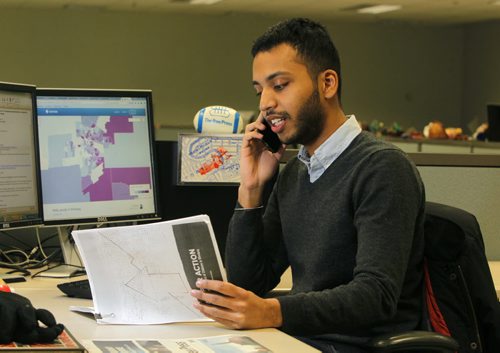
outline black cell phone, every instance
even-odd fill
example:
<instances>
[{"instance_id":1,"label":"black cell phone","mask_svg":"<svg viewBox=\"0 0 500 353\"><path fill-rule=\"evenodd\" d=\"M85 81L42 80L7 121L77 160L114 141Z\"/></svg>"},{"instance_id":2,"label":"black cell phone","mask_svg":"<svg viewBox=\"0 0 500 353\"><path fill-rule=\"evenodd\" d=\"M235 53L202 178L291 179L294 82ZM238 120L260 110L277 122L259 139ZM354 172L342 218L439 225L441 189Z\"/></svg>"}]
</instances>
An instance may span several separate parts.
<instances>
[{"instance_id":1,"label":"black cell phone","mask_svg":"<svg viewBox=\"0 0 500 353\"><path fill-rule=\"evenodd\" d=\"M261 120L266 127L264 130L258 130L263 134L263 138L262 140L270 151L274 153L278 151L282 145L282 143L279 139L278 135L272 131L271 127L266 119Z\"/></svg>"}]
</instances>

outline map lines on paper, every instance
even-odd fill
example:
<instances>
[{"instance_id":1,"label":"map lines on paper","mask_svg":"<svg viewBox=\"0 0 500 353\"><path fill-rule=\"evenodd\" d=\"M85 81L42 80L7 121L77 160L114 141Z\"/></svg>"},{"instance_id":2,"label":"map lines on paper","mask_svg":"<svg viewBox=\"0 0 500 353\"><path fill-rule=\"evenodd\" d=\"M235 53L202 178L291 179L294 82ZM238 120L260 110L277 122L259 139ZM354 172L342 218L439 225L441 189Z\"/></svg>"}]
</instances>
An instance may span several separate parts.
<instances>
[{"instance_id":1,"label":"map lines on paper","mask_svg":"<svg viewBox=\"0 0 500 353\"><path fill-rule=\"evenodd\" d=\"M181 273L168 271L165 267L154 265L157 262L151 260L150 264L146 263L150 258L144 259L137 256L133 253L133 248L126 247L131 243L122 242L120 234L113 234L108 231L98 232L99 236L107 241L108 246L112 246L116 250L109 250L114 253L121 252L127 260L120 262L120 266L129 274L125 280L120 280L119 286L121 286L162 308L168 310L165 305L174 301L197 316L200 315L192 306L190 302L183 301L189 294L191 288L183 279ZM140 241L147 239L149 232L137 230L136 238Z\"/></svg>"}]
</instances>

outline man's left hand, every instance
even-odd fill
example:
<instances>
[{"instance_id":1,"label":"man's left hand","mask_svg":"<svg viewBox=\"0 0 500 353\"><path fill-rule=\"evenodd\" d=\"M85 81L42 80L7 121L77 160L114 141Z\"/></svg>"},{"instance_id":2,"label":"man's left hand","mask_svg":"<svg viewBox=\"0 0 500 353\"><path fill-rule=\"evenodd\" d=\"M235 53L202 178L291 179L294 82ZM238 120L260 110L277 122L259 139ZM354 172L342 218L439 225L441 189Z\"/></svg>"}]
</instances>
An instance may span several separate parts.
<instances>
[{"instance_id":1,"label":"man's left hand","mask_svg":"<svg viewBox=\"0 0 500 353\"><path fill-rule=\"evenodd\" d=\"M232 329L251 329L269 327L280 327L282 324L282 318L280 304L278 300L273 298L269 299L263 299L251 292L227 282L212 280L198 280L197 283L199 290L192 290L191 295L198 300L194 302L194 307L206 316Z\"/></svg>"}]
</instances>

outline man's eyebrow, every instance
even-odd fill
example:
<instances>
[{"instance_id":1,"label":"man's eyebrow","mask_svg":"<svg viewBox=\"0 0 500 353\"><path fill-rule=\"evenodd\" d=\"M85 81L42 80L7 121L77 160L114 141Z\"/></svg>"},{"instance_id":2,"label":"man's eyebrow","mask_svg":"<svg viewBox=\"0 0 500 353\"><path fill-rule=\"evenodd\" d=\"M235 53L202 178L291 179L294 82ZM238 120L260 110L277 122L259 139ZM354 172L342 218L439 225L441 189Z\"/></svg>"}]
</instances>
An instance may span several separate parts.
<instances>
[{"instance_id":1,"label":"man's eyebrow","mask_svg":"<svg viewBox=\"0 0 500 353\"><path fill-rule=\"evenodd\" d=\"M279 76L288 74L288 72L284 71L280 71L273 73L266 77L265 81L269 82L270 81L271 81L277 77ZM257 81L253 81L252 80L253 86L259 85L261 84Z\"/></svg>"}]
</instances>

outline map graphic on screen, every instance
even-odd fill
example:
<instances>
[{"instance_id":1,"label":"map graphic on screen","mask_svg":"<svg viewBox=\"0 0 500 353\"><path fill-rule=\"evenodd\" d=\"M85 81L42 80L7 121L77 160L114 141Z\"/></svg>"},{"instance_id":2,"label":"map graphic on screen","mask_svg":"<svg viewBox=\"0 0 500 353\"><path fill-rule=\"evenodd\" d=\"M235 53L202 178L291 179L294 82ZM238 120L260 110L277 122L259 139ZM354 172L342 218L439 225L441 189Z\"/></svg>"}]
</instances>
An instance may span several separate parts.
<instances>
[{"instance_id":1,"label":"map graphic on screen","mask_svg":"<svg viewBox=\"0 0 500 353\"><path fill-rule=\"evenodd\" d=\"M42 185L42 195L45 221L84 219L95 218L99 221L107 221L112 217L125 217L131 215L145 215L157 213L155 203L151 135L151 125L148 99L144 97L133 97L44 96L43 90L37 96L38 112L39 147Z\"/></svg>"}]
</instances>

